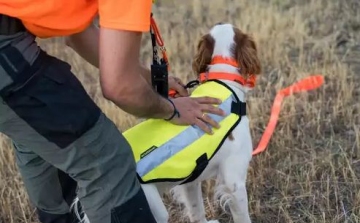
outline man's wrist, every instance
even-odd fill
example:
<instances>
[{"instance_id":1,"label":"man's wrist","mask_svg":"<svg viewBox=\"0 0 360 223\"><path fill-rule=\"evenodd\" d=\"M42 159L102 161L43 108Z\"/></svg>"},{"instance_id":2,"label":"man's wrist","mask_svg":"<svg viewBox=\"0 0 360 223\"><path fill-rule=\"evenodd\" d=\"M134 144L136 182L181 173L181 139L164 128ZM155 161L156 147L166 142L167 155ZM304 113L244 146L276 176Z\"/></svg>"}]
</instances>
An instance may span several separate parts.
<instances>
[{"instance_id":1,"label":"man's wrist","mask_svg":"<svg viewBox=\"0 0 360 223\"><path fill-rule=\"evenodd\" d=\"M160 119L169 119L173 114L175 109L175 105L168 99L164 97L159 95L160 99L160 101L159 108L163 111L161 112L160 112L157 118Z\"/></svg>"},{"instance_id":2,"label":"man's wrist","mask_svg":"<svg viewBox=\"0 0 360 223\"><path fill-rule=\"evenodd\" d=\"M171 103L172 109L171 116L167 116L167 118L164 118L164 120L169 121L176 117L176 116L179 117L180 115L180 114L172 100L168 98L165 98L167 101Z\"/></svg>"}]
</instances>

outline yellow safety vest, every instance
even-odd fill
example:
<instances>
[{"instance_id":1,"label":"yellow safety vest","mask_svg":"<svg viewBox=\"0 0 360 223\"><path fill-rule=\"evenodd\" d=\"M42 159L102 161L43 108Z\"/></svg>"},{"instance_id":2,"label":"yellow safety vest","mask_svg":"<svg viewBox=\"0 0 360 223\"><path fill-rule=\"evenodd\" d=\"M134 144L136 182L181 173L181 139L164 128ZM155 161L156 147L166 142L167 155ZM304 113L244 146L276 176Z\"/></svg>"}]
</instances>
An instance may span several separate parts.
<instances>
[{"instance_id":1,"label":"yellow safety vest","mask_svg":"<svg viewBox=\"0 0 360 223\"><path fill-rule=\"evenodd\" d=\"M156 119L149 119L129 129L123 133L125 137L131 145L137 166L137 172L139 180L143 183L161 182L168 181L179 181L190 182L194 180L202 173L209 161L215 154L233 129L238 125L242 116L246 115L246 103L240 101L232 90L222 82L217 80L211 80L200 85L192 92L191 97L196 97L207 96L220 98L223 102L218 106L226 112L226 116L222 117L217 115L209 114L209 116L219 123L222 127L213 130L215 134L211 135L207 134L196 126L182 126L176 125L164 120Z\"/></svg>"}]
</instances>

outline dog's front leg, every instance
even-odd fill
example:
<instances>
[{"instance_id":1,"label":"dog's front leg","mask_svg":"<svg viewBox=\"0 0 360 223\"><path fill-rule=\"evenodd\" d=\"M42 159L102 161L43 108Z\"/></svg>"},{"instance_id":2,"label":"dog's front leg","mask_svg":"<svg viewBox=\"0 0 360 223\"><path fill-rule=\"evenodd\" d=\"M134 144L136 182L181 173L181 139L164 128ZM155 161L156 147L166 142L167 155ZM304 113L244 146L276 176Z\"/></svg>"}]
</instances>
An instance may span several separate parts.
<instances>
[{"instance_id":1,"label":"dog's front leg","mask_svg":"<svg viewBox=\"0 0 360 223\"><path fill-rule=\"evenodd\" d=\"M148 202L152 213L157 223L168 223L169 217L168 211L167 210L163 202L160 194L156 186L152 184L142 184L142 189L143 189Z\"/></svg>"}]
</instances>

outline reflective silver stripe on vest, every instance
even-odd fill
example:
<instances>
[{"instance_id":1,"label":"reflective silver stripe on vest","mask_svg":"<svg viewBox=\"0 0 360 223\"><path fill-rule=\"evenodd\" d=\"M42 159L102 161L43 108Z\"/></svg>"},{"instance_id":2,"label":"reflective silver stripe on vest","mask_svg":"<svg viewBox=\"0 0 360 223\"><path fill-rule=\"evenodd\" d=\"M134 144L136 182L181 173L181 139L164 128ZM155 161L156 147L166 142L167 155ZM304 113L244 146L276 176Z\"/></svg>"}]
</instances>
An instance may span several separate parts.
<instances>
[{"instance_id":1,"label":"reflective silver stripe on vest","mask_svg":"<svg viewBox=\"0 0 360 223\"><path fill-rule=\"evenodd\" d=\"M142 159L138 161L137 166L137 172L140 177L142 177L160 165L171 157L185 148L191 144L196 140L201 137L206 133L197 126L189 126L185 130L156 149ZM209 115L214 121L221 122L225 118L231 113L231 109L232 101L237 101L232 95L226 99L223 103L219 105L219 108L223 110L226 114L226 116L221 116L210 114Z\"/></svg>"}]
</instances>

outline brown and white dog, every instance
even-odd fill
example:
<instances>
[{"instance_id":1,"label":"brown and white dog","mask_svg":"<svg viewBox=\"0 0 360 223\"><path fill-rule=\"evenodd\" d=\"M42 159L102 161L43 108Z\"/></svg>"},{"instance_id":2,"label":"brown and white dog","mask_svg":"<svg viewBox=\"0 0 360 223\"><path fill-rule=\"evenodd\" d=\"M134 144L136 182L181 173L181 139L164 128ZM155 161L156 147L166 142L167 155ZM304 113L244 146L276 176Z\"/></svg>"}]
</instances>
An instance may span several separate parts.
<instances>
[{"instance_id":1,"label":"brown and white dog","mask_svg":"<svg viewBox=\"0 0 360 223\"><path fill-rule=\"evenodd\" d=\"M249 120L247 116L243 116L240 122L223 144L219 150L210 161L206 168L197 179L189 183L178 185L182 182L172 183L161 183L143 184L142 187L145 193L152 212L155 218L158 223L167 223L169 218L167 210L162 200L162 194L169 191L173 192L174 198L178 201L184 204L187 216L189 217L191 222L204 223L218 223L218 220L212 220L208 221L205 216L205 211L201 189L201 182L208 179L216 178L217 182L215 190L215 196L224 202L222 206L229 205L234 223L250 223L246 185L247 172L249 164L252 158L253 145L249 127ZM240 101L245 102L245 98L248 91L252 89L254 82L251 82L251 78L261 73L261 67L257 52L257 48L253 39L239 29L230 24L218 24L213 26L209 33L203 36L199 42L196 55L193 62L193 69L199 76L199 80L204 73L209 77L218 78L233 90ZM83 222L90 223L85 214L85 219L81 219ZM77 198L74 204L79 201Z\"/></svg>"}]
</instances>

